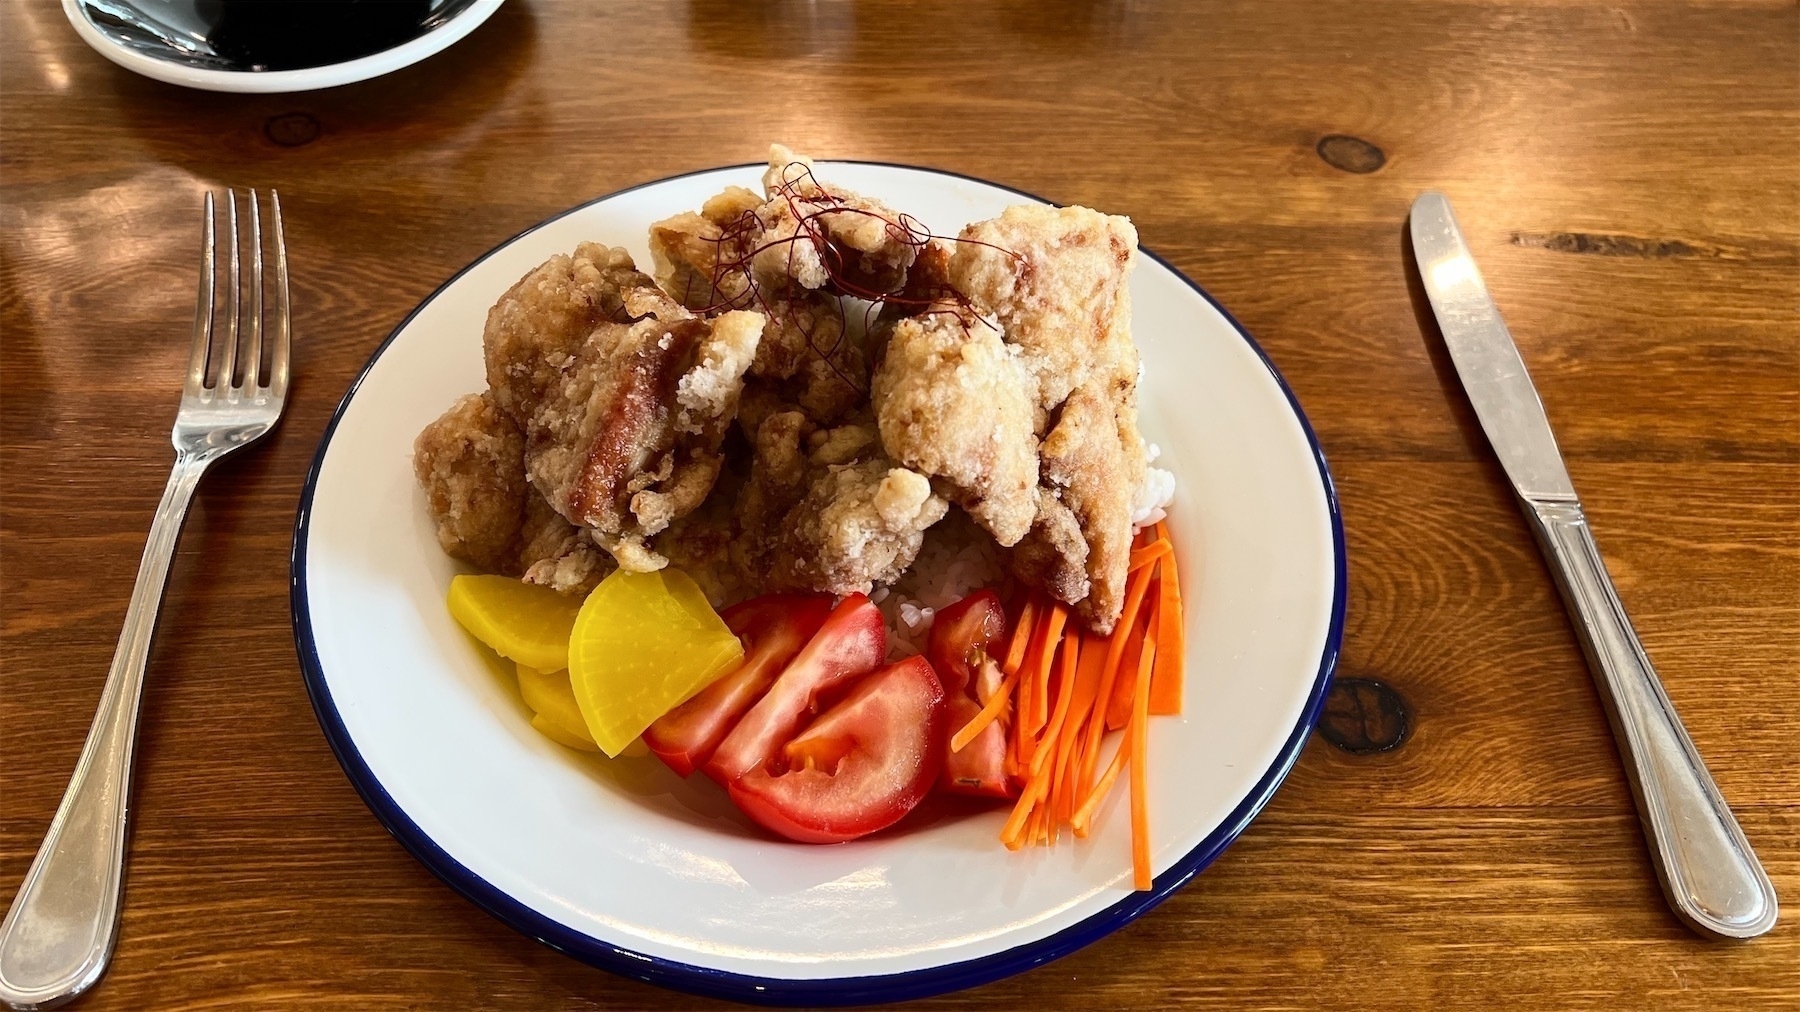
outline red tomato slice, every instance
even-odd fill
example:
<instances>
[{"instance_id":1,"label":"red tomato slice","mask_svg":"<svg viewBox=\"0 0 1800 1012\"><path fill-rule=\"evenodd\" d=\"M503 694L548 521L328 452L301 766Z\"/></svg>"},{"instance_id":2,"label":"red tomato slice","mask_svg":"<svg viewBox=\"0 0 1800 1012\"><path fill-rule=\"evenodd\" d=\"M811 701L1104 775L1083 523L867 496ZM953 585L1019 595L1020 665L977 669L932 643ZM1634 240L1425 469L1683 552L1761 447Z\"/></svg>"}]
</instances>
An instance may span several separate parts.
<instances>
[{"instance_id":1,"label":"red tomato slice","mask_svg":"<svg viewBox=\"0 0 1800 1012\"><path fill-rule=\"evenodd\" d=\"M992 589L983 589L967 596L937 613L933 621L927 654L947 691L970 688L973 676L980 670L982 654L1000 661L1007 630L1006 616L998 595Z\"/></svg>"},{"instance_id":2,"label":"red tomato slice","mask_svg":"<svg viewBox=\"0 0 1800 1012\"><path fill-rule=\"evenodd\" d=\"M685 778L709 759L743 713L767 690L784 668L820 629L832 610L832 597L822 594L793 595L771 594L745 601L725 610L721 616L727 626L745 642L745 659L740 667L720 678L652 724L642 735L646 745L667 765Z\"/></svg>"},{"instance_id":3,"label":"red tomato slice","mask_svg":"<svg viewBox=\"0 0 1800 1012\"><path fill-rule=\"evenodd\" d=\"M725 737L704 767L708 775L726 785L769 761L809 717L817 713L832 691L877 668L885 658L887 648L885 623L879 609L863 594L852 594L839 604L768 690Z\"/></svg>"},{"instance_id":4,"label":"red tomato slice","mask_svg":"<svg viewBox=\"0 0 1800 1012\"><path fill-rule=\"evenodd\" d=\"M1017 796L1017 788L1005 772L1007 721L1003 714L958 752L950 752L949 737L980 713L985 700L998 690L1002 677L996 662L1006 643L1006 616L1000 600L992 590L983 589L940 611L933 621L927 656L945 686L950 730L941 742L942 770L938 786L950 792L1002 798Z\"/></svg>"},{"instance_id":5,"label":"red tomato slice","mask_svg":"<svg viewBox=\"0 0 1800 1012\"><path fill-rule=\"evenodd\" d=\"M733 802L760 825L789 839L810 843L837 843L883 829L900 820L927 793L937 776L941 743L947 736L943 688L927 660L915 655L862 679L851 693L780 750L776 760L756 768L726 786Z\"/></svg>"}]
</instances>

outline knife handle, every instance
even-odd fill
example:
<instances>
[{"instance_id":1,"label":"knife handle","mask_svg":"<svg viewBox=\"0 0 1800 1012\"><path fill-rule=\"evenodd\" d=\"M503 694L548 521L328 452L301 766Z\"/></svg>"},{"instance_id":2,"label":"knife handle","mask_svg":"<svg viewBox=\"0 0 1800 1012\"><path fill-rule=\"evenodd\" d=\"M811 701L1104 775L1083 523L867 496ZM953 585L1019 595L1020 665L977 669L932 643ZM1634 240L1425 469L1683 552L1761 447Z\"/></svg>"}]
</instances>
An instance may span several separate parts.
<instances>
[{"instance_id":1,"label":"knife handle","mask_svg":"<svg viewBox=\"0 0 1800 1012\"><path fill-rule=\"evenodd\" d=\"M1616 594L1580 503L1571 499L1527 499L1524 504L1572 617L1614 732L1657 871L1671 905L1687 924L1706 935L1748 939L1768 931L1777 922L1778 906L1774 889L1676 714Z\"/></svg>"}]
</instances>

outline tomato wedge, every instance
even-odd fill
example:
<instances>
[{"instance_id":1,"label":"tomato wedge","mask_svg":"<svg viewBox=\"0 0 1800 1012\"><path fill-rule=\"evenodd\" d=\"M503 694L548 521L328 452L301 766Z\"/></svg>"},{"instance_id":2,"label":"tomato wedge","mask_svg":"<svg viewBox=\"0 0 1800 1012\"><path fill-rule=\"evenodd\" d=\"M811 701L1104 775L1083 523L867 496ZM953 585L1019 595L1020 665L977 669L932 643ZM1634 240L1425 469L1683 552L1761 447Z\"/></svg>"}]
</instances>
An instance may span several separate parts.
<instances>
[{"instance_id":1,"label":"tomato wedge","mask_svg":"<svg viewBox=\"0 0 1800 1012\"><path fill-rule=\"evenodd\" d=\"M881 613L865 594L852 594L839 604L764 694L725 737L703 769L721 784L729 784L772 759L809 717L818 712L834 690L879 667L887 654L886 629Z\"/></svg>"},{"instance_id":2,"label":"tomato wedge","mask_svg":"<svg viewBox=\"0 0 1800 1012\"><path fill-rule=\"evenodd\" d=\"M1006 774L1007 717L993 721L960 751L951 752L948 738L980 713L985 700L998 690L1003 677L996 662L1006 643L1006 615L998 595L985 588L940 611L934 619L926 655L944 684L950 733L941 740L942 761L939 788L949 792L1000 798L1016 797L1017 787Z\"/></svg>"},{"instance_id":3,"label":"tomato wedge","mask_svg":"<svg viewBox=\"0 0 1800 1012\"><path fill-rule=\"evenodd\" d=\"M726 789L735 805L762 826L789 839L810 843L837 843L888 827L906 815L927 792L937 777L942 743L947 737L943 688L929 662L917 655L867 676L844 698L778 751L774 760L729 783Z\"/></svg>"},{"instance_id":4,"label":"tomato wedge","mask_svg":"<svg viewBox=\"0 0 1800 1012\"><path fill-rule=\"evenodd\" d=\"M745 659L739 668L721 677L649 726L643 734L644 743L668 766L684 778L708 761L742 714L756 702L801 649L814 637L832 611L832 597L822 594L771 594L742 602L721 613L726 626L745 643Z\"/></svg>"}]
</instances>

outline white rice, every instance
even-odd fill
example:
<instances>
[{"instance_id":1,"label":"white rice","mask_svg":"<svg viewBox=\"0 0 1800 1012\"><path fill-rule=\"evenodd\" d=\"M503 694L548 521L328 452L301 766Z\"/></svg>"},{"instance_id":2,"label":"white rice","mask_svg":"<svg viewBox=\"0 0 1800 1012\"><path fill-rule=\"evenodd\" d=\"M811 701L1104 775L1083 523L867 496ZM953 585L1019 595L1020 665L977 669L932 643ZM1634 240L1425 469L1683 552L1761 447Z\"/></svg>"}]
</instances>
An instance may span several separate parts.
<instances>
[{"instance_id":1,"label":"white rice","mask_svg":"<svg viewBox=\"0 0 1800 1012\"><path fill-rule=\"evenodd\" d=\"M935 612L986 586L1005 592L1006 576L998 547L962 510L953 508L945 519L927 531L920 551L911 568L891 587L877 588L871 598L886 616L890 633L890 659L898 659L925 651Z\"/></svg>"},{"instance_id":2,"label":"white rice","mask_svg":"<svg viewBox=\"0 0 1800 1012\"><path fill-rule=\"evenodd\" d=\"M1159 522L1166 517L1166 508L1174 496L1176 481L1172 472L1154 467L1147 467L1143 482L1134 496L1132 519L1134 530ZM1161 456L1160 446L1151 442L1146 449L1146 461L1152 463Z\"/></svg>"}]
</instances>

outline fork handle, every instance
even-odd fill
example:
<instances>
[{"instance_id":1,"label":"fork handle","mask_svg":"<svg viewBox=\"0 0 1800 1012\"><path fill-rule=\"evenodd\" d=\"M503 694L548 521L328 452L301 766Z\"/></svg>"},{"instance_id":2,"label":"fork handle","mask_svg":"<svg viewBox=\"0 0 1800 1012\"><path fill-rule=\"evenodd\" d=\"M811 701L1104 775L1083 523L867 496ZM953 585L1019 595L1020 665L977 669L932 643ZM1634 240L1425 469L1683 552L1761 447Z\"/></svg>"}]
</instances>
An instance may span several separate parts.
<instances>
[{"instance_id":1,"label":"fork handle","mask_svg":"<svg viewBox=\"0 0 1800 1012\"><path fill-rule=\"evenodd\" d=\"M180 453L154 518L119 640L95 717L68 787L41 846L0 928L0 1000L17 1009L51 1008L80 994L104 973L115 942L121 902L133 755L144 673L170 564L192 496L211 458Z\"/></svg>"},{"instance_id":2,"label":"fork handle","mask_svg":"<svg viewBox=\"0 0 1800 1012\"><path fill-rule=\"evenodd\" d=\"M1692 928L1711 936L1746 939L1766 932L1775 924L1779 909L1773 887L1675 712L1617 596L1580 503L1569 499L1527 499L1526 509L1565 599L1613 730L1658 875L1671 906Z\"/></svg>"}]
</instances>

